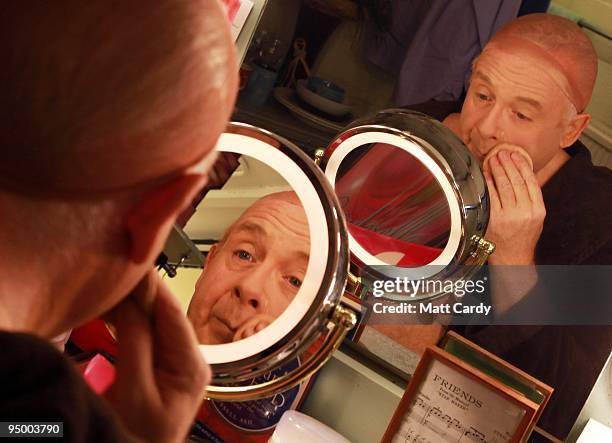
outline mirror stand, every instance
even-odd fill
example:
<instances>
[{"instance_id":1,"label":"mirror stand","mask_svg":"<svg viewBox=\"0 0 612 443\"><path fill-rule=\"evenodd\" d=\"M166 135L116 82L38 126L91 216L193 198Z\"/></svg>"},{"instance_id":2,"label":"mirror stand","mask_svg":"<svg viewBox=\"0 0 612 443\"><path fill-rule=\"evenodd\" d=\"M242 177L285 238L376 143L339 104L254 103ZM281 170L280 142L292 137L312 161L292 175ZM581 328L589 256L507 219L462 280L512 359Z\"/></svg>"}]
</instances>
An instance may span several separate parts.
<instances>
[{"instance_id":1,"label":"mirror stand","mask_svg":"<svg viewBox=\"0 0 612 443\"><path fill-rule=\"evenodd\" d=\"M301 381L318 371L329 359L333 353L339 347L347 333L355 326L357 319L356 315L351 309L338 305L334 309L330 323L331 329L318 349L296 368L279 377L272 380L247 386L234 386L212 385L208 387L207 398L212 400L223 401L242 401L255 400L271 396L284 391L296 385Z\"/></svg>"}]
</instances>

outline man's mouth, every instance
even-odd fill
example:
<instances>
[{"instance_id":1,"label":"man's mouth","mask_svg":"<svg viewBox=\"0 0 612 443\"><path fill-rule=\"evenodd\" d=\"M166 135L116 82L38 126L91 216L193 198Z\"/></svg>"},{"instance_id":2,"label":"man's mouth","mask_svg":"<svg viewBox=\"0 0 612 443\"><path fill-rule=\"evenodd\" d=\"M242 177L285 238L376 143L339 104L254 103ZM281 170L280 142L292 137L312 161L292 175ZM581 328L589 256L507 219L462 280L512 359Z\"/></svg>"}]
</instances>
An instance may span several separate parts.
<instances>
[{"instance_id":1,"label":"man's mouth","mask_svg":"<svg viewBox=\"0 0 612 443\"><path fill-rule=\"evenodd\" d=\"M212 317L212 318L217 326L216 328L219 334L218 335L222 337L226 343L231 342L236 332L237 328L233 328L225 319L215 316Z\"/></svg>"},{"instance_id":2,"label":"man's mouth","mask_svg":"<svg viewBox=\"0 0 612 443\"><path fill-rule=\"evenodd\" d=\"M476 158L481 166L482 166L483 161L486 156L486 153L483 154L476 143L474 143L473 139L470 139L469 142L465 143L469 150Z\"/></svg>"}]
</instances>

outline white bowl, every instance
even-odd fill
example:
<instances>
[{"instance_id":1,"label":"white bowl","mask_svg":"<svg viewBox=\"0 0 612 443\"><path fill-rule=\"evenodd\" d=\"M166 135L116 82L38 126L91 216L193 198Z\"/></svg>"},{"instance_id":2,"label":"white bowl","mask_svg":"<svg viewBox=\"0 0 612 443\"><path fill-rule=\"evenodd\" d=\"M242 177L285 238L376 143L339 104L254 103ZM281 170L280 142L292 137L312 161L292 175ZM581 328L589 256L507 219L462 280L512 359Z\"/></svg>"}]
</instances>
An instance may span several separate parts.
<instances>
[{"instance_id":1,"label":"white bowl","mask_svg":"<svg viewBox=\"0 0 612 443\"><path fill-rule=\"evenodd\" d=\"M342 117L349 113L351 109L348 105L336 102L319 95L308 89L306 79L297 80L296 91L299 97L305 102L311 106L325 113L335 117Z\"/></svg>"},{"instance_id":2,"label":"white bowl","mask_svg":"<svg viewBox=\"0 0 612 443\"><path fill-rule=\"evenodd\" d=\"M302 413L292 410L288 410L283 414L272 436L267 443L352 443L335 431L317 420Z\"/></svg>"}]
</instances>

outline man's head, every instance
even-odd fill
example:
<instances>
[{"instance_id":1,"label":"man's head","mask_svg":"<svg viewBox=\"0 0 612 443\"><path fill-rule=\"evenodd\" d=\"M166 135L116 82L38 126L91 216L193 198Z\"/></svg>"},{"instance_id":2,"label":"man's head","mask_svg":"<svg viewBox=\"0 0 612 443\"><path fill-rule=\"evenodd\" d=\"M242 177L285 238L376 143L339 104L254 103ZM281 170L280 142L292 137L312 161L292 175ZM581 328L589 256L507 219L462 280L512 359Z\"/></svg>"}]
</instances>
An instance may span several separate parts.
<instances>
[{"instance_id":1,"label":"man's head","mask_svg":"<svg viewBox=\"0 0 612 443\"><path fill-rule=\"evenodd\" d=\"M525 149L532 158L536 173L546 167L555 156L562 154L562 149L574 143L588 124L590 116L584 112L593 91L597 70L597 56L590 41L575 23L557 16L545 14L532 14L514 20L501 29L487 45L475 62L466 99L461 114L461 136L475 154L482 160L491 149L502 142L517 145Z\"/></svg>"},{"instance_id":2,"label":"man's head","mask_svg":"<svg viewBox=\"0 0 612 443\"><path fill-rule=\"evenodd\" d=\"M227 122L235 98L237 73L233 44L222 4L209 0L160 0L153 5L144 1L123 2L62 0L58 1L31 0L6 4L0 17L0 45L4 64L0 72L1 123L0 204L3 208L0 264L8 274L28 267L35 277L31 282L17 283L16 273L0 282L0 295L16 287L22 294L50 292L55 298L48 300L40 294L41 307L49 321L34 311L26 329L38 325L41 335L55 334L103 312L115 304L150 267L163 244L174 219L205 181L205 172L214 158L209 154Z\"/></svg>"},{"instance_id":3,"label":"man's head","mask_svg":"<svg viewBox=\"0 0 612 443\"><path fill-rule=\"evenodd\" d=\"M227 343L233 341L237 333L248 321L257 321L261 324L267 325L281 314L297 294L306 273L310 248L309 228L305 212L296 194L292 192L282 192L267 196L255 202L228 228L222 240L210 250L188 310L188 317L193 324L200 343L211 344Z\"/></svg>"}]
</instances>

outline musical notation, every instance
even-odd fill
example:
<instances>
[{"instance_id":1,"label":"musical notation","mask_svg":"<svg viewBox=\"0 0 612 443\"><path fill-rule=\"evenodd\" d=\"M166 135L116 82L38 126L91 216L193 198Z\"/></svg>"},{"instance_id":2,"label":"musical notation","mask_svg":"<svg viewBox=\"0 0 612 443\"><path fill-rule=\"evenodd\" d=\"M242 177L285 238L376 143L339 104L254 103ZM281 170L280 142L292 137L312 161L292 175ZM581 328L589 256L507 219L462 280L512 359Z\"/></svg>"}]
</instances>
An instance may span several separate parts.
<instances>
[{"instance_id":1,"label":"musical notation","mask_svg":"<svg viewBox=\"0 0 612 443\"><path fill-rule=\"evenodd\" d=\"M443 411L439 406L435 406L428 402L425 397L418 395L408 410L403 422L393 439L393 443L437 443L441 441L452 443L500 443L510 441L512 435L506 431L494 430L487 434L484 430L463 423L458 419Z\"/></svg>"},{"instance_id":2,"label":"musical notation","mask_svg":"<svg viewBox=\"0 0 612 443\"><path fill-rule=\"evenodd\" d=\"M525 414L523 407L509 400L480 381L460 372L434 358L429 364L427 372L419 382L418 389L404 413L400 424L392 439L392 443L505 443L512 440Z\"/></svg>"}]
</instances>

